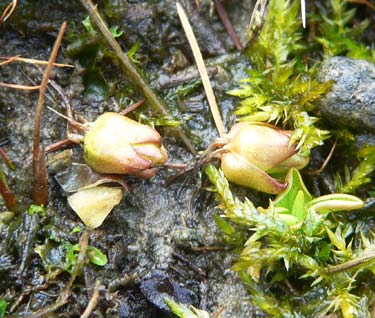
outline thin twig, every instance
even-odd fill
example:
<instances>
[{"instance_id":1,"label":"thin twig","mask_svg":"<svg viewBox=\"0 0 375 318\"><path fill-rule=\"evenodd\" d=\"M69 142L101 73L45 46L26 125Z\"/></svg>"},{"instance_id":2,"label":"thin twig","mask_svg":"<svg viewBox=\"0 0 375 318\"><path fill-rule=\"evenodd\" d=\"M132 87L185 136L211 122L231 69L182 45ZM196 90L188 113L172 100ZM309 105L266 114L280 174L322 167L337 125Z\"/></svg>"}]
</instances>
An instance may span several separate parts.
<instances>
[{"instance_id":1,"label":"thin twig","mask_svg":"<svg viewBox=\"0 0 375 318\"><path fill-rule=\"evenodd\" d=\"M61 86L58 85L55 81L51 80L50 79L50 84L52 88L56 91L61 98L66 110L67 117L73 119L73 113L72 108L70 104L70 102L68 98L65 94ZM57 99L52 90L50 90L51 95L55 98L55 103L58 104Z\"/></svg>"},{"instance_id":2,"label":"thin twig","mask_svg":"<svg viewBox=\"0 0 375 318\"><path fill-rule=\"evenodd\" d=\"M136 68L133 64L129 58L123 51L121 47L112 34L98 12L97 7L93 4L91 0L79 0L83 6L88 12L93 22L98 28L108 43L113 49L123 65L124 66L128 76L132 81L136 87L142 91L145 97L150 104L159 112L164 115L168 116L169 114L159 97L158 97L138 72ZM189 151L195 155L197 153L194 147L183 132L177 129L177 135L183 142L189 150Z\"/></svg>"},{"instance_id":3,"label":"thin twig","mask_svg":"<svg viewBox=\"0 0 375 318\"><path fill-rule=\"evenodd\" d=\"M329 275L330 274L336 273L348 270L363 264L371 261L375 262L375 252L371 253L365 254L355 259L336 265L327 267L326 270Z\"/></svg>"},{"instance_id":4,"label":"thin twig","mask_svg":"<svg viewBox=\"0 0 375 318\"><path fill-rule=\"evenodd\" d=\"M242 50L242 46L240 41L229 19L225 10L225 9L220 1L221 0L214 0L214 2L216 9L223 24L226 30L233 42L237 50Z\"/></svg>"},{"instance_id":5,"label":"thin twig","mask_svg":"<svg viewBox=\"0 0 375 318\"><path fill-rule=\"evenodd\" d=\"M88 318L96 306L98 301L99 295L99 293L101 285L99 280L97 280L94 287L94 291L92 296L85 310L81 316L79 317L82 318Z\"/></svg>"},{"instance_id":6,"label":"thin twig","mask_svg":"<svg viewBox=\"0 0 375 318\"><path fill-rule=\"evenodd\" d=\"M43 77L41 84L35 118L33 152L33 177L34 179L32 191L32 198L35 204L47 206L48 201L48 189L47 174L44 157L45 157L44 149L40 144L40 135L41 117L45 99L45 95L50 74L60 46L67 24L65 20L62 24L54 45L46 68Z\"/></svg>"},{"instance_id":7,"label":"thin twig","mask_svg":"<svg viewBox=\"0 0 375 318\"><path fill-rule=\"evenodd\" d=\"M225 307L223 306L221 307L213 314L213 318L219 318L224 311L225 309Z\"/></svg>"},{"instance_id":8,"label":"thin twig","mask_svg":"<svg viewBox=\"0 0 375 318\"><path fill-rule=\"evenodd\" d=\"M41 88L41 86L40 85L34 86L21 85L15 84L6 83L0 82L0 87L10 88L14 89L31 90L37 90Z\"/></svg>"},{"instance_id":9,"label":"thin twig","mask_svg":"<svg viewBox=\"0 0 375 318\"><path fill-rule=\"evenodd\" d=\"M64 147L70 146L75 143L71 140L72 139L66 138L64 139L63 139L50 145L45 148L45 154L48 154L55 151L59 150Z\"/></svg>"},{"instance_id":10,"label":"thin twig","mask_svg":"<svg viewBox=\"0 0 375 318\"><path fill-rule=\"evenodd\" d=\"M48 63L48 61L34 59L28 58L24 58L18 55L16 56L11 57L7 56L0 56L0 60L5 60L5 61L0 63L0 66L16 61L21 62L33 64L47 65ZM58 67L67 67L74 68L74 65L58 63L53 63L53 66Z\"/></svg>"},{"instance_id":11,"label":"thin twig","mask_svg":"<svg viewBox=\"0 0 375 318\"><path fill-rule=\"evenodd\" d=\"M8 64L16 60L19 56L20 55L15 55L17 56L10 57L5 59L5 61L1 62L0 65L1 66ZM1 56L0 59L3 59Z\"/></svg>"},{"instance_id":12,"label":"thin twig","mask_svg":"<svg viewBox=\"0 0 375 318\"><path fill-rule=\"evenodd\" d=\"M123 110L124 111L122 111L118 113L125 116L129 113L135 110L136 109L144 103L145 99L143 99L139 101L130 106Z\"/></svg>"},{"instance_id":13,"label":"thin twig","mask_svg":"<svg viewBox=\"0 0 375 318\"><path fill-rule=\"evenodd\" d=\"M333 154L337 144L337 141L335 141L331 148L329 153L321 166L318 170L311 170L303 171L303 174L314 175L319 175L325 168L332 157Z\"/></svg>"},{"instance_id":14,"label":"thin twig","mask_svg":"<svg viewBox=\"0 0 375 318\"><path fill-rule=\"evenodd\" d=\"M215 122L215 124L220 136L223 136L225 133L225 128L217 105L215 96L211 86L206 67L196 39L191 26L184 10L181 4L177 0L176 4L179 17L184 30L187 37L194 56L195 61L197 65L207 97L211 112Z\"/></svg>"},{"instance_id":15,"label":"thin twig","mask_svg":"<svg viewBox=\"0 0 375 318\"><path fill-rule=\"evenodd\" d=\"M226 251L229 249L223 246L193 246L189 249L195 252L209 252L222 251Z\"/></svg>"},{"instance_id":16,"label":"thin twig","mask_svg":"<svg viewBox=\"0 0 375 318\"><path fill-rule=\"evenodd\" d=\"M174 169L178 169L182 170L186 169L188 165L186 163L172 162L167 162L163 164L164 167Z\"/></svg>"},{"instance_id":17,"label":"thin twig","mask_svg":"<svg viewBox=\"0 0 375 318\"><path fill-rule=\"evenodd\" d=\"M320 174L325 168L332 157L333 154L337 144L337 141L335 141L331 148L329 153L327 157L326 158L318 171L318 174Z\"/></svg>"},{"instance_id":18,"label":"thin twig","mask_svg":"<svg viewBox=\"0 0 375 318\"><path fill-rule=\"evenodd\" d=\"M36 60L35 59L23 58L18 55L10 57L6 56L0 56L0 60L5 60L2 62L0 62L0 66L4 66L5 65L16 61L34 64L37 65L39 64L44 65L48 64L48 61ZM30 85L23 85L7 83L1 83L0 81L0 87L10 88L14 89L31 90L36 90L40 89L40 85L28 86ZM53 63L53 66L60 67L74 67L73 65L57 63Z\"/></svg>"},{"instance_id":19,"label":"thin twig","mask_svg":"<svg viewBox=\"0 0 375 318\"><path fill-rule=\"evenodd\" d=\"M13 13L15 11L18 1L19 0L12 0L12 1L6 8L3 12L1 16L0 17L0 27L2 23L6 22Z\"/></svg>"}]
</instances>

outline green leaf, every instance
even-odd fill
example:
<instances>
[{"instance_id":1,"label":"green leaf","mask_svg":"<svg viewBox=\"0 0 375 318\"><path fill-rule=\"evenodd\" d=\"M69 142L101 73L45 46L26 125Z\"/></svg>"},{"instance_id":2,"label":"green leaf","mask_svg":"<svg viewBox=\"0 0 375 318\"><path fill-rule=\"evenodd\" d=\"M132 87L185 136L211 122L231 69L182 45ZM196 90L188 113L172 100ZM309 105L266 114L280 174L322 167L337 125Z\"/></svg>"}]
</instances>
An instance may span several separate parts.
<instances>
[{"instance_id":1,"label":"green leaf","mask_svg":"<svg viewBox=\"0 0 375 318\"><path fill-rule=\"evenodd\" d=\"M251 297L252 302L273 318L280 318L293 317L292 310L287 302L279 302L273 294L264 292L260 286L244 272L240 273L240 277L249 291L250 291Z\"/></svg>"},{"instance_id":2,"label":"green leaf","mask_svg":"<svg viewBox=\"0 0 375 318\"><path fill-rule=\"evenodd\" d=\"M46 209L42 204L41 206L32 204L28 209L28 213L29 215L40 214L43 216L46 216Z\"/></svg>"},{"instance_id":3,"label":"green leaf","mask_svg":"<svg viewBox=\"0 0 375 318\"><path fill-rule=\"evenodd\" d=\"M235 229L230 223L226 221L221 217L217 215L214 215L213 217L215 221L216 224L221 231L228 235L232 235L234 234L236 230Z\"/></svg>"},{"instance_id":4,"label":"green leaf","mask_svg":"<svg viewBox=\"0 0 375 318\"><path fill-rule=\"evenodd\" d=\"M96 33L96 32L92 25L91 20L89 16L87 16L82 22L82 23L85 28L90 34L95 35Z\"/></svg>"},{"instance_id":5,"label":"green leaf","mask_svg":"<svg viewBox=\"0 0 375 318\"><path fill-rule=\"evenodd\" d=\"M7 305L7 302L5 300L1 299L0 300L0 318L5 318L6 309Z\"/></svg>"},{"instance_id":6,"label":"green leaf","mask_svg":"<svg viewBox=\"0 0 375 318\"><path fill-rule=\"evenodd\" d=\"M91 246L89 246L87 251L90 262L94 264L99 266L103 266L107 264L107 259L106 255L101 252L100 250L95 247Z\"/></svg>"},{"instance_id":7,"label":"green leaf","mask_svg":"<svg viewBox=\"0 0 375 318\"><path fill-rule=\"evenodd\" d=\"M68 242L64 242L63 245L66 251L66 258L64 266L64 270L65 270L71 274L73 273L77 264L78 255L80 250L79 244L74 244L74 245Z\"/></svg>"},{"instance_id":8,"label":"green leaf","mask_svg":"<svg viewBox=\"0 0 375 318\"><path fill-rule=\"evenodd\" d=\"M136 41L132 46L126 53L129 58L130 58L133 63L137 64L141 63L137 60L136 56L140 46L140 41ZM121 33L122 35L122 32Z\"/></svg>"},{"instance_id":9,"label":"green leaf","mask_svg":"<svg viewBox=\"0 0 375 318\"><path fill-rule=\"evenodd\" d=\"M292 206L291 213L291 215L295 216L299 221L305 220L304 219L306 214L305 211L305 196L303 191L301 190L299 190L296 195L295 200Z\"/></svg>"},{"instance_id":10,"label":"green leaf","mask_svg":"<svg viewBox=\"0 0 375 318\"><path fill-rule=\"evenodd\" d=\"M119 27L120 26L111 26L109 30L110 30L111 33L114 38L120 37L123 33L123 31L118 31Z\"/></svg>"},{"instance_id":11,"label":"green leaf","mask_svg":"<svg viewBox=\"0 0 375 318\"><path fill-rule=\"evenodd\" d=\"M77 226L73 228L71 232L72 233L80 233L82 231L81 227Z\"/></svg>"},{"instance_id":12,"label":"green leaf","mask_svg":"<svg viewBox=\"0 0 375 318\"><path fill-rule=\"evenodd\" d=\"M320 213L326 213L338 211L359 209L364 207L364 202L360 199L352 195L336 193L333 194L325 195L314 199L307 203L307 208L312 209Z\"/></svg>"},{"instance_id":13,"label":"green leaf","mask_svg":"<svg viewBox=\"0 0 375 318\"><path fill-rule=\"evenodd\" d=\"M294 168L289 170L287 175L286 180L288 184L287 188L283 192L278 195L274 201L274 206L288 209L292 215L296 216L298 215L300 216L302 212L299 210L301 206L301 201L304 204L312 200L312 196L308 191L305 186L301 176L298 170ZM295 202L298 198L297 203Z\"/></svg>"},{"instance_id":14,"label":"green leaf","mask_svg":"<svg viewBox=\"0 0 375 318\"><path fill-rule=\"evenodd\" d=\"M345 261L353 257L353 252L351 247L351 243L347 244L346 239L348 236L352 231L352 227L349 225L345 227L341 225L336 228L335 232L331 231L330 229L326 227L326 231L331 242L337 249L338 250L334 250L335 254L341 261Z\"/></svg>"},{"instance_id":15,"label":"green leaf","mask_svg":"<svg viewBox=\"0 0 375 318\"><path fill-rule=\"evenodd\" d=\"M201 310L198 309L192 306L188 306L184 304L175 302L175 301L169 298L165 298L164 300L172 312L173 313L177 316L181 318L210 318L210 316L208 312Z\"/></svg>"},{"instance_id":16,"label":"green leaf","mask_svg":"<svg viewBox=\"0 0 375 318\"><path fill-rule=\"evenodd\" d=\"M296 225L299 221L300 223L300 219L293 215L288 213L278 213L277 215L279 219L283 220L287 225L292 226Z\"/></svg>"}]
</instances>

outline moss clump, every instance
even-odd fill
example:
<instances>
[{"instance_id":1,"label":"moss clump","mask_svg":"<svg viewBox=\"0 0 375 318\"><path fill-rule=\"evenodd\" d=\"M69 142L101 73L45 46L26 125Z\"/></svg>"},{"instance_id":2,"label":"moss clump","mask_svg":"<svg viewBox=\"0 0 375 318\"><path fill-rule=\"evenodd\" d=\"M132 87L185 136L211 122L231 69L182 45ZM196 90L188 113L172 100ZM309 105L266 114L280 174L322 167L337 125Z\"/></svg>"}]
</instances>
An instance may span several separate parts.
<instances>
[{"instance_id":1,"label":"moss clump","mask_svg":"<svg viewBox=\"0 0 375 318\"><path fill-rule=\"evenodd\" d=\"M302 49L301 35L298 31L301 23L297 17L299 13L299 1L270 1L268 15L258 39L247 53L254 64L254 68L248 71L249 78L242 80L239 88L229 92L230 94L241 98L240 105L235 112L241 121L264 121L282 125L294 130L291 141L299 141L298 147L305 151L322 144L324 139L329 138L329 131L317 128L318 119L310 114L315 108L314 102L331 88L332 82L321 83L313 79L316 70L315 66L310 68L301 66L301 60L297 53Z\"/></svg>"}]
</instances>

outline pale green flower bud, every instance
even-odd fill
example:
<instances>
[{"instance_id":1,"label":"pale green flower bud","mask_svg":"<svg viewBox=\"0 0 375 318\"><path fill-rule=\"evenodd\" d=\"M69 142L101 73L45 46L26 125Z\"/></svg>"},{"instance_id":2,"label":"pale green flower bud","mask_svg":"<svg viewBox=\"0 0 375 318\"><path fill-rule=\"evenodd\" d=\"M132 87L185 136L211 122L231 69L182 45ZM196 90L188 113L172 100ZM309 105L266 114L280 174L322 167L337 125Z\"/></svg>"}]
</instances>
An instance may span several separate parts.
<instances>
[{"instance_id":1,"label":"pale green flower bud","mask_svg":"<svg viewBox=\"0 0 375 318\"><path fill-rule=\"evenodd\" d=\"M309 157L296 154L296 145L290 145L290 140L291 132L283 130L271 125L260 123L245 122L234 125L228 134L224 137L230 141L223 147L224 151L221 158L221 167L227 179L237 184L249 187L264 192L272 194L277 194L286 188L286 183L280 182L272 177L267 173L274 172L281 172L293 167L299 169L301 169L307 165Z\"/></svg>"},{"instance_id":2,"label":"pale green flower bud","mask_svg":"<svg viewBox=\"0 0 375 318\"><path fill-rule=\"evenodd\" d=\"M165 163L168 157L167 152L161 142L161 136L156 130L149 126L141 124L117 113L108 112L102 115L89 126L84 138L84 159L89 166L98 172L112 174L129 174L144 177L152 177L155 173L155 169L151 168Z\"/></svg>"}]
</instances>

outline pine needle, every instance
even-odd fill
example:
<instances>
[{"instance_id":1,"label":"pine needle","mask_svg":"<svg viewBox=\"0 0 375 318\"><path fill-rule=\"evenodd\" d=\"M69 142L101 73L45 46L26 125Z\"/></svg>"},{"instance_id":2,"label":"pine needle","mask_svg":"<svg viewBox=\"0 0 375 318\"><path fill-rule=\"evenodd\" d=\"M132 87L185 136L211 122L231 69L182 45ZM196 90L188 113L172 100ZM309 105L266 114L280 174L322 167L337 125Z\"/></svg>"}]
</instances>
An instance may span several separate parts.
<instances>
[{"instance_id":1,"label":"pine needle","mask_svg":"<svg viewBox=\"0 0 375 318\"><path fill-rule=\"evenodd\" d=\"M0 82L0 87L10 88L14 89L31 90L36 90L40 89L41 86L39 85L34 86L22 85L17 84L5 83Z\"/></svg>"},{"instance_id":2,"label":"pine needle","mask_svg":"<svg viewBox=\"0 0 375 318\"><path fill-rule=\"evenodd\" d=\"M306 28L306 11L305 0L301 0L301 10L302 22L303 28Z\"/></svg>"},{"instance_id":3,"label":"pine needle","mask_svg":"<svg viewBox=\"0 0 375 318\"><path fill-rule=\"evenodd\" d=\"M19 0L13 0L5 9L0 17L0 26L3 23L5 23L13 13L15 11L18 1Z\"/></svg>"},{"instance_id":4,"label":"pine needle","mask_svg":"<svg viewBox=\"0 0 375 318\"><path fill-rule=\"evenodd\" d=\"M18 55L16 56L11 56L13 57L5 56L0 56L0 60L5 60L2 62L0 62L0 66L7 64L8 64L15 61L28 63L35 64L47 65L48 63L48 61L39 60L35 59L28 58L24 58ZM68 67L73 68L74 66L69 64L55 63L53 63L53 66L58 67Z\"/></svg>"},{"instance_id":5,"label":"pine needle","mask_svg":"<svg viewBox=\"0 0 375 318\"><path fill-rule=\"evenodd\" d=\"M216 127L221 137L225 134L225 129L216 100L214 93L212 89L205 64L196 39L191 26L184 10L181 4L177 0L176 5L178 14L182 25L188 40L193 53L196 64L199 71L206 94L212 115L214 119Z\"/></svg>"}]
</instances>

